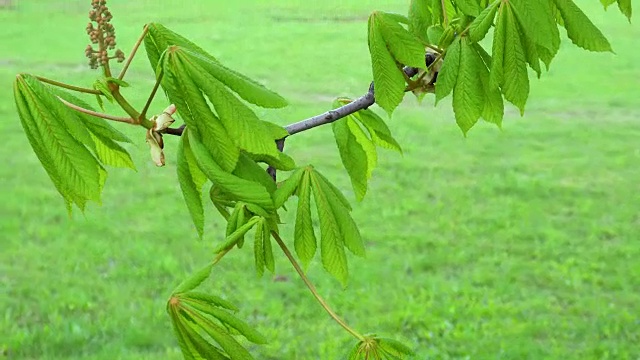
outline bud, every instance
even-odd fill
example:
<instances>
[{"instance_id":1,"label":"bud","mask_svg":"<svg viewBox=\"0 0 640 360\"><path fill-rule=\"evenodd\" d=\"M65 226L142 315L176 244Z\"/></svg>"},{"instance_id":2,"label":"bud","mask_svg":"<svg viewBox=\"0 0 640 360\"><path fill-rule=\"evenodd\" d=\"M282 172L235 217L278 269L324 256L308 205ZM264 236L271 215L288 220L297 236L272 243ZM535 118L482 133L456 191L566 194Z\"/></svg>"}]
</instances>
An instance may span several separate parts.
<instances>
[{"instance_id":1,"label":"bud","mask_svg":"<svg viewBox=\"0 0 640 360\"><path fill-rule=\"evenodd\" d=\"M146 142L149 144L151 157L156 166L160 167L165 165L165 159L164 154L162 149L163 147L162 140L162 136L156 132L152 129L149 129L146 134Z\"/></svg>"},{"instance_id":2,"label":"bud","mask_svg":"<svg viewBox=\"0 0 640 360\"><path fill-rule=\"evenodd\" d=\"M162 114L154 116L151 120L155 122L154 131L159 132L167 129L167 128L176 121L172 117L176 110L175 104L172 104L166 108Z\"/></svg>"}]
</instances>

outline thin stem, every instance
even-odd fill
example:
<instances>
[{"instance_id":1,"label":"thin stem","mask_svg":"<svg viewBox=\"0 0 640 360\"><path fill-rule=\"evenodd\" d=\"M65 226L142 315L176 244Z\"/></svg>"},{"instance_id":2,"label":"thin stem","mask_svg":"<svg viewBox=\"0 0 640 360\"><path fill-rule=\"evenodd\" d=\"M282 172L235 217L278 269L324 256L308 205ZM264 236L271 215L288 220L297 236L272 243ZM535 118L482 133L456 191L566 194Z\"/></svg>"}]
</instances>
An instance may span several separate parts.
<instances>
[{"instance_id":1,"label":"thin stem","mask_svg":"<svg viewBox=\"0 0 640 360\"><path fill-rule=\"evenodd\" d=\"M443 16L443 24L445 28L448 26L448 16L446 10L445 0L441 0L441 4Z\"/></svg>"},{"instance_id":2,"label":"thin stem","mask_svg":"<svg viewBox=\"0 0 640 360\"><path fill-rule=\"evenodd\" d=\"M120 73L118 77L118 79L122 80L124 78L125 74L129 67L137 51L148 31L148 25L145 25L145 26L142 33L136 42Z\"/></svg>"},{"instance_id":3,"label":"thin stem","mask_svg":"<svg viewBox=\"0 0 640 360\"><path fill-rule=\"evenodd\" d=\"M141 116L141 115L122 95L119 91L119 89L116 84L116 86L111 86L111 92L113 96L116 101L120 106L131 118L135 119L133 124L140 125L148 129L153 128L153 123L147 119Z\"/></svg>"},{"instance_id":4,"label":"thin stem","mask_svg":"<svg viewBox=\"0 0 640 360\"><path fill-rule=\"evenodd\" d=\"M107 47L104 42L104 36L103 29L100 29L100 31L98 31L98 47L100 51L107 51ZM109 60L108 57L106 61L102 63L103 70L106 77L112 77L112 76L109 64Z\"/></svg>"},{"instance_id":5,"label":"thin stem","mask_svg":"<svg viewBox=\"0 0 640 360\"><path fill-rule=\"evenodd\" d=\"M318 302L331 317L342 327L354 337L361 341L365 340L364 336L359 333L347 325L329 306L321 296L320 296L315 287L307 277L302 269L291 253L286 245L281 238L278 233L272 230L271 234L274 238L305 284Z\"/></svg>"},{"instance_id":6,"label":"thin stem","mask_svg":"<svg viewBox=\"0 0 640 360\"><path fill-rule=\"evenodd\" d=\"M87 114L92 116L101 118L114 121L132 124L135 124L135 120L133 118L121 117L114 116L102 113L97 112L87 109L81 107L71 103L59 97L58 98L61 102L68 107L79 112Z\"/></svg>"},{"instance_id":7,"label":"thin stem","mask_svg":"<svg viewBox=\"0 0 640 360\"><path fill-rule=\"evenodd\" d=\"M94 89L85 88L67 84L53 80L40 76L35 76L36 78L42 82L50 84L59 87L78 92L87 93L97 95L101 95L103 94L99 91Z\"/></svg>"},{"instance_id":8,"label":"thin stem","mask_svg":"<svg viewBox=\"0 0 640 360\"><path fill-rule=\"evenodd\" d=\"M161 82L163 74L162 72L159 77L158 77L149 97L140 115L141 118L146 118L146 115L149 108L161 83Z\"/></svg>"}]
</instances>

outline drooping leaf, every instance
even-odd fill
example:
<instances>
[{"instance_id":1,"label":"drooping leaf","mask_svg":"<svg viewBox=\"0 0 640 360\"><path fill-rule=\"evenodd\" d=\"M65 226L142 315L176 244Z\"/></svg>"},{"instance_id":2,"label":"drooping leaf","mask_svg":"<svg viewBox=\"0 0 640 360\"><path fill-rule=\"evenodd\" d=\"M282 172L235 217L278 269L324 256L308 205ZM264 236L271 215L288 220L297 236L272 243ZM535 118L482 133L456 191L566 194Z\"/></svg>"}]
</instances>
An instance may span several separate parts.
<instances>
[{"instance_id":1,"label":"drooping leaf","mask_svg":"<svg viewBox=\"0 0 640 360\"><path fill-rule=\"evenodd\" d=\"M368 169L368 158L369 154L365 151L363 147L356 139L352 132L350 131L348 123L349 119L347 118L336 121L332 125L334 135L342 161L350 177L354 192L358 200L362 200L366 194L367 188L367 183L369 178Z\"/></svg>"},{"instance_id":2,"label":"drooping leaf","mask_svg":"<svg viewBox=\"0 0 640 360\"><path fill-rule=\"evenodd\" d=\"M432 24L432 16L426 0L412 0L410 6L408 20L409 18L409 24L408 28L410 32L420 39L424 43L429 43L430 41L428 34L428 29Z\"/></svg>"},{"instance_id":3,"label":"drooping leaf","mask_svg":"<svg viewBox=\"0 0 640 360\"><path fill-rule=\"evenodd\" d=\"M492 52L492 60L490 74L490 86L493 88L498 88L503 85L505 78L504 68L505 56L505 43L507 28L507 13L505 9L506 7L501 3L499 9L493 37Z\"/></svg>"},{"instance_id":4,"label":"drooping leaf","mask_svg":"<svg viewBox=\"0 0 640 360\"><path fill-rule=\"evenodd\" d=\"M75 119L73 111L64 105L41 83L35 78L25 73L17 76L14 86L14 96L23 127L34 151L70 210L70 202L74 203L82 210L89 199L100 203L100 195L104 182L106 173L96 158L92 155L87 146L93 147L92 139L86 136L86 130L79 125L70 123L71 119ZM72 134L67 126L76 130ZM82 138L88 143L81 143Z\"/></svg>"},{"instance_id":5,"label":"drooping leaf","mask_svg":"<svg viewBox=\"0 0 640 360\"><path fill-rule=\"evenodd\" d=\"M587 50L603 52L608 51L613 52L612 48L609 42L602 33L590 20L574 2L570 0L553 0L561 14L568 36L573 43Z\"/></svg>"},{"instance_id":6,"label":"drooping leaf","mask_svg":"<svg viewBox=\"0 0 640 360\"><path fill-rule=\"evenodd\" d=\"M297 254L305 268L314 256L317 248L317 242L311 218L311 192L310 171L303 171L297 188L298 204L295 223L294 238L294 246Z\"/></svg>"},{"instance_id":7,"label":"drooping leaf","mask_svg":"<svg viewBox=\"0 0 640 360\"><path fill-rule=\"evenodd\" d=\"M460 40L453 42L447 50L443 65L439 72L437 80L435 84L436 98L436 104L454 90L454 88L458 80L458 76L460 68L461 50Z\"/></svg>"},{"instance_id":8,"label":"drooping leaf","mask_svg":"<svg viewBox=\"0 0 640 360\"><path fill-rule=\"evenodd\" d=\"M348 278L348 269L343 240L341 237L337 222L328 198L328 194L324 192L324 188L320 183L314 171L311 175L311 182L320 223L321 241L321 256L323 265L325 269L345 286Z\"/></svg>"},{"instance_id":9,"label":"drooping leaf","mask_svg":"<svg viewBox=\"0 0 640 360\"><path fill-rule=\"evenodd\" d=\"M361 110L354 115L366 128L371 136L373 143L378 146L388 149L397 151L402 153L401 147L392 135L390 130L382 118L370 109L364 109L366 110Z\"/></svg>"},{"instance_id":10,"label":"drooping leaf","mask_svg":"<svg viewBox=\"0 0 640 360\"><path fill-rule=\"evenodd\" d=\"M187 127L182 136L189 135L189 143L199 167L206 176L226 193L231 194L239 200L254 204L261 207L266 210L269 211L274 209L273 201L267 189L261 184L240 178L224 171L216 162L208 151L197 137L190 134L191 129Z\"/></svg>"},{"instance_id":11,"label":"drooping leaf","mask_svg":"<svg viewBox=\"0 0 640 360\"><path fill-rule=\"evenodd\" d=\"M477 42L483 39L486 35L491 27L500 3L498 0L483 10L474 20L471 24L469 28L469 39L473 42Z\"/></svg>"},{"instance_id":12,"label":"drooping leaf","mask_svg":"<svg viewBox=\"0 0 640 360\"><path fill-rule=\"evenodd\" d=\"M523 115L529 92L529 80L526 66L525 51L518 31L517 22L515 15L510 7L507 6L500 21L505 21L505 33L504 58L503 62L504 70L504 81L502 85L502 89L505 99L517 106Z\"/></svg>"},{"instance_id":13,"label":"drooping leaf","mask_svg":"<svg viewBox=\"0 0 640 360\"><path fill-rule=\"evenodd\" d=\"M418 68L426 68L424 57L425 52L424 47L420 42L419 39L401 25L388 13L378 12L374 12L371 16L375 19L374 23L382 35L387 47L395 59L400 63L406 66L410 66Z\"/></svg>"},{"instance_id":14,"label":"drooping leaf","mask_svg":"<svg viewBox=\"0 0 640 360\"><path fill-rule=\"evenodd\" d=\"M460 43L461 49L458 76L453 95L453 108L455 115L457 124L465 134L471 129L482 115L485 100L483 84L478 74L483 70L484 64L481 58L473 48L471 42L466 38L461 38Z\"/></svg>"},{"instance_id":15,"label":"drooping leaf","mask_svg":"<svg viewBox=\"0 0 640 360\"><path fill-rule=\"evenodd\" d=\"M373 14L369 17L368 26L368 44L371 56L373 76L374 79L376 103L380 106L390 115L393 111L401 102L404 96L405 80L397 64L386 45L385 40L380 29L379 21Z\"/></svg>"},{"instance_id":16,"label":"drooping leaf","mask_svg":"<svg viewBox=\"0 0 640 360\"><path fill-rule=\"evenodd\" d=\"M198 167L190 148L188 136L182 136L177 152L177 168L178 178L185 202L197 231L200 238L202 238L204 230L204 209L202 201L202 187L204 184L203 174Z\"/></svg>"},{"instance_id":17,"label":"drooping leaf","mask_svg":"<svg viewBox=\"0 0 640 360\"><path fill-rule=\"evenodd\" d=\"M264 230L263 223L265 220L263 217L256 226L254 241L254 259L257 273L258 277L262 277L264 273L265 264L264 243Z\"/></svg>"}]
</instances>

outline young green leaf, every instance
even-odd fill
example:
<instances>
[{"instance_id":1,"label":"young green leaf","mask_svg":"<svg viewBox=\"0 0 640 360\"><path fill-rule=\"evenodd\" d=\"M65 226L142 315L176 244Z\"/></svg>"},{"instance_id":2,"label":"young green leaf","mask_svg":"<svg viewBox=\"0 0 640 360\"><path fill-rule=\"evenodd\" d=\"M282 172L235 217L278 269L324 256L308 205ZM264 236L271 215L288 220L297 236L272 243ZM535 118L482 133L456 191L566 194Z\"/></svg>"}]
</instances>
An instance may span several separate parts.
<instances>
[{"instance_id":1,"label":"young green leaf","mask_svg":"<svg viewBox=\"0 0 640 360\"><path fill-rule=\"evenodd\" d=\"M554 0L564 22L568 37L572 40L573 43L587 50L602 52L608 51L613 52L610 43L602 33L589 19L572 0Z\"/></svg>"},{"instance_id":2,"label":"young green leaf","mask_svg":"<svg viewBox=\"0 0 640 360\"><path fill-rule=\"evenodd\" d=\"M186 204L197 231L200 238L202 238L204 229L204 209L202 201L202 187L204 183L197 175L194 175L194 171L197 167L195 160L190 148L188 136L182 136L177 152L177 167L178 179L183 195Z\"/></svg>"},{"instance_id":3,"label":"young green leaf","mask_svg":"<svg viewBox=\"0 0 640 360\"><path fill-rule=\"evenodd\" d=\"M317 173L313 172L310 176L315 201L320 224L321 240L321 256L323 265L325 269L345 286L348 278L348 271L347 260L344 249L344 243L341 237L339 226L336 220L325 189L318 180Z\"/></svg>"},{"instance_id":4,"label":"young green leaf","mask_svg":"<svg viewBox=\"0 0 640 360\"><path fill-rule=\"evenodd\" d=\"M381 32L379 21L373 13L369 18L368 25L368 43L371 56L373 76L375 85L376 103L382 107L390 116L395 108L400 104L404 96L405 80L397 64L386 45L385 40Z\"/></svg>"},{"instance_id":5,"label":"young green leaf","mask_svg":"<svg viewBox=\"0 0 640 360\"><path fill-rule=\"evenodd\" d=\"M475 17L479 15L482 10L479 3L479 0L456 0L456 4L458 8L463 14L473 16Z\"/></svg>"},{"instance_id":6,"label":"young green leaf","mask_svg":"<svg viewBox=\"0 0 640 360\"><path fill-rule=\"evenodd\" d=\"M504 68L505 56L505 43L507 27L506 25L507 21L506 19L507 15L506 7L505 3L501 3L497 17L493 39L492 50L492 59L490 75L490 86L493 88L498 88L503 85L505 78Z\"/></svg>"},{"instance_id":7,"label":"young green leaf","mask_svg":"<svg viewBox=\"0 0 640 360\"><path fill-rule=\"evenodd\" d=\"M274 200L275 208L281 208L290 197L295 193L302 178L305 172L305 168L300 168L296 169L293 173L292 172L286 180L279 184L278 188L275 192L273 196Z\"/></svg>"},{"instance_id":8,"label":"young green leaf","mask_svg":"<svg viewBox=\"0 0 640 360\"><path fill-rule=\"evenodd\" d=\"M266 221L263 217L256 226L254 241L254 258L255 262L256 270L258 277L262 277L264 273L265 264L264 243L264 230L263 223Z\"/></svg>"},{"instance_id":9,"label":"young green leaf","mask_svg":"<svg viewBox=\"0 0 640 360\"><path fill-rule=\"evenodd\" d=\"M257 344L266 344L267 342L265 337L257 331L249 326L248 324L234 316L230 313L211 304L204 303L200 301L193 301L187 297L182 297L181 301L187 305L198 311L212 316L220 321L221 323L234 329L250 341Z\"/></svg>"},{"instance_id":10,"label":"young green leaf","mask_svg":"<svg viewBox=\"0 0 640 360\"><path fill-rule=\"evenodd\" d=\"M435 85L436 97L436 104L453 90L457 82L460 69L461 49L461 43L459 39L453 42L447 50L445 59L442 68L441 68Z\"/></svg>"},{"instance_id":11,"label":"young green leaf","mask_svg":"<svg viewBox=\"0 0 640 360\"><path fill-rule=\"evenodd\" d=\"M218 254L231 248L236 245L243 240L245 234L259 221L260 217L257 216L252 218L247 222L243 225L239 227L232 233L226 237L223 243L219 245L214 249L214 253Z\"/></svg>"},{"instance_id":12,"label":"young green leaf","mask_svg":"<svg viewBox=\"0 0 640 360\"><path fill-rule=\"evenodd\" d=\"M186 279L173 290L171 294L178 294L187 292L194 289L207 279L209 277L213 264L209 264L204 267Z\"/></svg>"},{"instance_id":13,"label":"young green leaf","mask_svg":"<svg viewBox=\"0 0 640 360\"><path fill-rule=\"evenodd\" d=\"M481 12L471 24L469 28L469 39L473 42L478 42L484 38L490 29L494 19L500 3L499 1L495 1L495 2Z\"/></svg>"},{"instance_id":14,"label":"young green leaf","mask_svg":"<svg viewBox=\"0 0 640 360\"><path fill-rule=\"evenodd\" d=\"M14 86L14 95L23 127L34 150L57 189L65 200L68 210L70 202L74 202L82 210L89 199L100 203L100 195L105 178L104 169L86 147L94 144L84 144L67 129L69 118L74 119L74 113L59 101L54 96L46 87L35 78L26 74L20 74L16 79ZM77 131L73 133L77 136L81 132Z\"/></svg>"},{"instance_id":15,"label":"young green leaf","mask_svg":"<svg viewBox=\"0 0 640 360\"><path fill-rule=\"evenodd\" d=\"M268 211L274 209L273 201L267 189L261 184L240 178L224 171L211 156L209 152L198 138L189 133L191 131L188 127L182 136L189 136L189 142L195 158L200 168L207 177L221 188L225 193L233 195L237 200L255 204Z\"/></svg>"},{"instance_id":16,"label":"young green leaf","mask_svg":"<svg viewBox=\"0 0 640 360\"><path fill-rule=\"evenodd\" d=\"M504 65L504 81L502 85L502 89L505 99L517 106L523 115L525 106L529 91L529 80L526 66L525 51L523 47L517 25L517 21L514 13L511 8L507 6L505 10L501 21L505 22L505 28Z\"/></svg>"},{"instance_id":17,"label":"young green leaf","mask_svg":"<svg viewBox=\"0 0 640 360\"><path fill-rule=\"evenodd\" d=\"M466 38L461 38L460 43L461 49L458 76L453 95L453 108L455 115L457 124L465 134L471 129L482 115L485 100L483 84L480 78L479 73L485 68L481 58L473 48L471 42Z\"/></svg>"},{"instance_id":18,"label":"young green leaf","mask_svg":"<svg viewBox=\"0 0 640 360\"><path fill-rule=\"evenodd\" d=\"M186 314L205 332L227 353L232 360L253 360L253 358L248 351L233 338L226 329L213 322L210 318L199 311L182 306L181 309Z\"/></svg>"},{"instance_id":19,"label":"young green leaf","mask_svg":"<svg viewBox=\"0 0 640 360\"><path fill-rule=\"evenodd\" d=\"M297 187L298 205L295 223L294 238L294 246L297 254L302 264L306 267L314 256L317 248L317 242L311 217L311 194L310 171L303 171L301 177L299 184Z\"/></svg>"},{"instance_id":20,"label":"young green leaf","mask_svg":"<svg viewBox=\"0 0 640 360\"><path fill-rule=\"evenodd\" d=\"M381 118L374 112L370 109L364 109L366 110L361 110L354 115L357 120L365 126L369 133L374 144L381 147L392 150L395 150L402 153L401 147L392 135L390 130L382 118Z\"/></svg>"},{"instance_id":21,"label":"young green leaf","mask_svg":"<svg viewBox=\"0 0 640 360\"><path fill-rule=\"evenodd\" d=\"M342 161L350 177L351 181L356 197L359 201L363 199L367 190L367 184L369 177L368 165L369 161L368 159L369 155L362 146L356 139L354 135L351 131L348 124L349 119L345 118L332 123L334 135ZM375 147L373 151L375 154Z\"/></svg>"},{"instance_id":22,"label":"young green leaf","mask_svg":"<svg viewBox=\"0 0 640 360\"><path fill-rule=\"evenodd\" d=\"M509 2L509 7L515 15L522 30L517 31L523 36L529 40L534 45L540 46L544 48L554 56L558 51L560 44L560 37L553 10L551 0L532 1L520 0Z\"/></svg>"},{"instance_id":23,"label":"young green leaf","mask_svg":"<svg viewBox=\"0 0 640 360\"><path fill-rule=\"evenodd\" d=\"M271 229L269 225L268 221L263 221L261 224L263 228L262 231L265 266L270 272L275 272L275 262L271 242L270 237L271 239Z\"/></svg>"},{"instance_id":24,"label":"young green leaf","mask_svg":"<svg viewBox=\"0 0 640 360\"><path fill-rule=\"evenodd\" d=\"M424 43L429 43L428 29L432 24L432 16L426 0L411 0L408 18L409 20L409 24L408 28L410 32L418 38Z\"/></svg>"},{"instance_id":25,"label":"young green leaf","mask_svg":"<svg viewBox=\"0 0 640 360\"><path fill-rule=\"evenodd\" d=\"M218 296L201 292L195 291L190 291L186 292L183 292L175 296L181 299L187 298L191 301L195 301L200 302L206 304L210 304L214 306L224 308L233 311L237 311L239 310L235 305L228 301Z\"/></svg>"},{"instance_id":26,"label":"young green leaf","mask_svg":"<svg viewBox=\"0 0 640 360\"><path fill-rule=\"evenodd\" d=\"M425 53L424 47L416 36L407 30L387 13L379 12L374 12L371 16L375 19L374 22L378 27L383 37L387 47L395 59L400 63L406 66L410 66L418 68L426 68L424 57Z\"/></svg>"}]
</instances>

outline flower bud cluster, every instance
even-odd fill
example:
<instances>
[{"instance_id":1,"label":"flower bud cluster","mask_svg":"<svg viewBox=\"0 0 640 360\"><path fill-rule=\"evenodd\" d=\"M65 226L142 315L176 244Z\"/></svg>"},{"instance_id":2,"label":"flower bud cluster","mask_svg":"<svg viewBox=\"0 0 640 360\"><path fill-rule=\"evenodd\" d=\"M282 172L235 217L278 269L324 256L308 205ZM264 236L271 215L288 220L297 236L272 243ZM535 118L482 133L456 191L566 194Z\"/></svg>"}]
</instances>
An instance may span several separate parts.
<instances>
[{"instance_id":1,"label":"flower bud cluster","mask_svg":"<svg viewBox=\"0 0 640 360\"><path fill-rule=\"evenodd\" d=\"M91 43L85 50L85 55L89 60L89 64L91 68L95 69L100 66L107 64L110 59L115 59L119 62L123 62L125 58L124 53L118 49L113 56L109 56L109 50L116 50L116 41L115 28L110 22L113 16L106 5L106 0L92 0L91 3L92 8L89 12L89 16L90 22L87 24L86 31L90 38ZM93 44L98 45L97 51L91 44Z\"/></svg>"}]
</instances>

